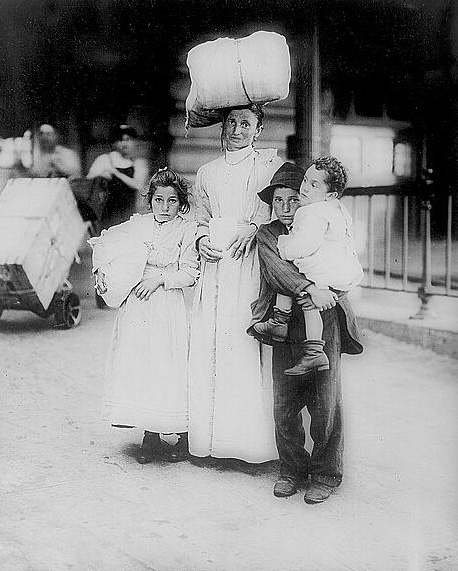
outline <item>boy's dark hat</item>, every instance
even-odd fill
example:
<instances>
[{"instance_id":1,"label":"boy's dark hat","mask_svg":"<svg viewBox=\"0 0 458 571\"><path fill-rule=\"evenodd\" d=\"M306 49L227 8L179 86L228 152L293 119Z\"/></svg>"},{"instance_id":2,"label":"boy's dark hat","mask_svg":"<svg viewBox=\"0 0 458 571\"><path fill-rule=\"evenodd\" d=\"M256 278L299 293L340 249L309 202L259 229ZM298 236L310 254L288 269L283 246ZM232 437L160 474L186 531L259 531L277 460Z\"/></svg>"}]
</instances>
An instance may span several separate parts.
<instances>
[{"instance_id":1,"label":"boy's dark hat","mask_svg":"<svg viewBox=\"0 0 458 571\"><path fill-rule=\"evenodd\" d=\"M270 205L272 205L274 189L280 186L293 189L294 190L299 191L301 185L306 171L302 168L292 163L286 162L274 173L269 186L257 193L261 200Z\"/></svg>"}]
</instances>

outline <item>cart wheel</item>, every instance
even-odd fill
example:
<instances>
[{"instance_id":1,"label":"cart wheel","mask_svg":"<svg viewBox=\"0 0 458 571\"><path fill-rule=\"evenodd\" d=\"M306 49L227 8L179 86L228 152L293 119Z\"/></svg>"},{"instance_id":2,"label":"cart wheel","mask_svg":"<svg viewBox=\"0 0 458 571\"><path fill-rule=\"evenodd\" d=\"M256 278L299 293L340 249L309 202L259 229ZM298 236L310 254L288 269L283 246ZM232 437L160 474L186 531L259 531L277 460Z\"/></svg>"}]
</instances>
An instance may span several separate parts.
<instances>
[{"instance_id":1,"label":"cart wheel","mask_svg":"<svg viewBox=\"0 0 458 571\"><path fill-rule=\"evenodd\" d=\"M57 326L63 329L70 329L75 327L80 323L82 316L81 304L78 296L73 293L64 293L56 303L55 315L55 319Z\"/></svg>"}]
</instances>

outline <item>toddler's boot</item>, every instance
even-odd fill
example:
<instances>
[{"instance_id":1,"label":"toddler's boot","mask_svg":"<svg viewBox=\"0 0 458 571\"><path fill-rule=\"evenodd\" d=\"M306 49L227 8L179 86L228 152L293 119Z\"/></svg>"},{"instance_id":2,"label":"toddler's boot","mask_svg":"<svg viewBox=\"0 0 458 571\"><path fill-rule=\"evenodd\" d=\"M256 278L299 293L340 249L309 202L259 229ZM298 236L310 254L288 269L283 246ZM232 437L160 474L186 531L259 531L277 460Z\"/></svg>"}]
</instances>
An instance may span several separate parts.
<instances>
[{"instance_id":1,"label":"toddler's boot","mask_svg":"<svg viewBox=\"0 0 458 571\"><path fill-rule=\"evenodd\" d=\"M280 342L284 342L286 339L288 331L288 325L291 315L291 310L287 311L282 310L277 307L274 307L273 312L273 316L264 322L260 322L253 325L253 329L262 336L266 337L270 337L275 341Z\"/></svg>"},{"instance_id":2,"label":"toddler's boot","mask_svg":"<svg viewBox=\"0 0 458 571\"><path fill-rule=\"evenodd\" d=\"M311 372L316 368L319 370L325 370L329 369L329 360L323 349L326 341L320 340L306 340L301 342L301 357L295 366L284 371L285 374L291 376L297 376L304 375Z\"/></svg>"}]
</instances>

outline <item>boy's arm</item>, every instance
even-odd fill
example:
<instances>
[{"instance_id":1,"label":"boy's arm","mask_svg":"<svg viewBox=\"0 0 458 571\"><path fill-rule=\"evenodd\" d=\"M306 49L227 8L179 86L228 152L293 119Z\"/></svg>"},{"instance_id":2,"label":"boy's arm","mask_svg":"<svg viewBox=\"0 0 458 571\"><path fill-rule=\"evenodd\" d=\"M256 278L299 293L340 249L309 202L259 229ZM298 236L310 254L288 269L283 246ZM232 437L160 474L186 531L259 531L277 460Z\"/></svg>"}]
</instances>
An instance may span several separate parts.
<instances>
[{"instance_id":1,"label":"boy's arm","mask_svg":"<svg viewBox=\"0 0 458 571\"><path fill-rule=\"evenodd\" d=\"M262 225L256 235L261 271L265 279L273 291L291 297L296 297L301 293L312 283L302 274L298 270L292 263L281 259L278 252L277 246L278 236L272 230L271 225Z\"/></svg>"},{"instance_id":2,"label":"boy's arm","mask_svg":"<svg viewBox=\"0 0 458 571\"><path fill-rule=\"evenodd\" d=\"M274 293L279 293L287 296L292 297L296 300L302 298L301 304L314 306L309 297L304 294L309 293L313 295L315 306L319 309L323 309L334 306L336 296L331 290L319 290L314 283L309 280L290 262L281 259L278 252L277 243L279 234L275 233L270 225L265 225L260 227L256 236L261 272L264 278Z\"/></svg>"}]
</instances>

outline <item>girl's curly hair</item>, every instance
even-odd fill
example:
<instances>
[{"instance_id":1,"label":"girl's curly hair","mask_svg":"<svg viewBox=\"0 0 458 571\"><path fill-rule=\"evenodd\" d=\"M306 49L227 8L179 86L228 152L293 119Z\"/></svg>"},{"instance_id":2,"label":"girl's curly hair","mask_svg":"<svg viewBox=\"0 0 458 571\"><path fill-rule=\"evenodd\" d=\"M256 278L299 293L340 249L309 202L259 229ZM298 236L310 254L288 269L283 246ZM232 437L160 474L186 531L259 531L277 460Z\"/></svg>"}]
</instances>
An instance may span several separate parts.
<instances>
[{"instance_id":1,"label":"girl's curly hair","mask_svg":"<svg viewBox=\"0 0 458 571\"><path fill-rule=\"evenodd\" d=\"M147 193L146 193L145 198L149 206L151 206L152 199L157 188L170 186L176 190L180 207L180 212L185 213L189 212L190 208L189 199L189 191L192 185L188 180L167 167L165 167L157 171L150 180Z\"/></svg>"},{"instance_id":2,"label":"girl's curly hair","mask_svg":"<svg viewBox=\"0 0 458 571\"><path fill-rule=\"evenodd\" d=\"M329 192L336 192L339 199L343 194L348 181L348 178L346 170L340 161L336 158L332 156L324 156L313 161L313 164L317 170L322 170L326 171L325 181L329 188Z\"/></svg>"}]
</instances>

